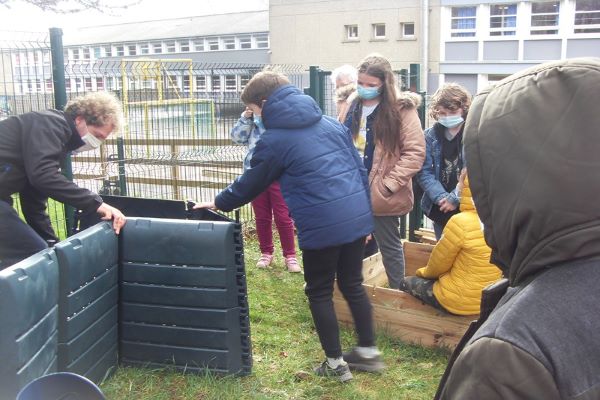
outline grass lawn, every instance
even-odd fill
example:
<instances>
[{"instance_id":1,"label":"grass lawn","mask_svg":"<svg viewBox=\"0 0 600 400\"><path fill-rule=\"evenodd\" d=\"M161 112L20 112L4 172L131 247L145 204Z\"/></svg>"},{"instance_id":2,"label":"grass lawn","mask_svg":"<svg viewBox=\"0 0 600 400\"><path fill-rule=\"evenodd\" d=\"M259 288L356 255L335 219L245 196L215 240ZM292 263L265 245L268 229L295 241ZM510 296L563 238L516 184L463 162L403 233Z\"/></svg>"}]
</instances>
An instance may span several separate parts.
<instances>
[{"instance_id":1,"label":"grass lawn","mask_svg":"<svg viewBox=\"0 0 600 400\"><path fill-rule=\"evenodd\" d=\"M312 367L323 361L324 357L312 321L303 289L303 278L301 274L291 274L285 271L282 257L278 253L273 267L264 271L254 267L259 255L257 241L250 236L245 242L246 269L250 311L250 324L254 363L251 376L240 378L208 375L198 376L171 371L130 368L119 368L114 375L100 386L109 400L128 399L177 400L236 399L432 399L450 354L443 350L433 350L407 344L379 333L378 342L388 368L383 374L377 375L362 373L354 373L354 380L346 385L332 379L317 377L312 374ZM355 343L351 329L342 329L343 348L349 348Z\"/></svg>"}]
</instances>

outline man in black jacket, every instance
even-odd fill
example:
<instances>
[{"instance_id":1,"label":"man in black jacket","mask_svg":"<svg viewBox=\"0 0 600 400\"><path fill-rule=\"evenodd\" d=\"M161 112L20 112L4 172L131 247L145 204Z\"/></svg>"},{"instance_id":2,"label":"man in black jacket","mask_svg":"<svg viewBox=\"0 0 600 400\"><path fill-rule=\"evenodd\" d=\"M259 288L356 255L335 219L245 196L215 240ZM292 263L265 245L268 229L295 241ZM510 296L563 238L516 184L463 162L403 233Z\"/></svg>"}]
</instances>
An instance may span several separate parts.
<instances>
[{"instance_id":1,"label":"man in black jacket","mask_svg":"<svg viewBox=\"0 0 600 400\"><path fill-rule=\"evenodd\" d=\"M64 111L51 110L32 112L10 117L0 122L0 270L9 266L47 247L47 242L59 240L51 226L46 210L48 197L85 211L95 211L106 220L113 220L113 227L117 235L125 222L125 217L119 210L104 203L98 195L78 186L61 174L60 165L68 153L96 149L114 131L119 130L122 117L121 106L115 97L105 92L96 92L69 101ZM12 196L19 192L21 208L27 224L21 220L12 205Z\"/></svg>"}]
</instances>

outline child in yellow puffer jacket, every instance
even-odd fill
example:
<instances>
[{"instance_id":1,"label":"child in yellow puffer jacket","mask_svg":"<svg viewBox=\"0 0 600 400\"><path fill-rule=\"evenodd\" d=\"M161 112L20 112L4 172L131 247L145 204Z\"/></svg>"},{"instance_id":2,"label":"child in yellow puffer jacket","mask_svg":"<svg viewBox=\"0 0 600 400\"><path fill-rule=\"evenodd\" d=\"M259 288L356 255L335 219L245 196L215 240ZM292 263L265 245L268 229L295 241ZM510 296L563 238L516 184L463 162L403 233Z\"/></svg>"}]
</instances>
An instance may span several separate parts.
<instances>
[{"instance_id":1,"label":"child in yellow puffer jacket","mask_svg":"<svg viewBox=\"0 0 600 400\"><path fill-rule=\"evenodd\" d=\"M462 191L460 198L460 213L452 216L445 228L439 242L435 246L429 259L427 266L421 268L416 271L416 276L404 278L399 290L407 292L428 304L454 314L465 315L471 315L480 313L481 290L501 278L502 273L497 267L489 262L491 250L487 245L484 239L481 223L473 202L465 170L461 176Z\"/></svg>"}]
</instances>

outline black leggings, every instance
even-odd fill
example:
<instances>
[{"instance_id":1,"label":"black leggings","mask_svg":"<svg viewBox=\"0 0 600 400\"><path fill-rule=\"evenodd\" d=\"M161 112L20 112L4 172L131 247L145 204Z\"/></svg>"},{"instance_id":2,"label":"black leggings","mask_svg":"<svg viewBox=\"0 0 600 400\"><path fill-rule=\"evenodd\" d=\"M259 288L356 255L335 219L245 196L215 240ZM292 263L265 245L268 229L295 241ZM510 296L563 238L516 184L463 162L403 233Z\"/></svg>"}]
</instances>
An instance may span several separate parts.
<instances>
[{"instance_id":1,"label":"black leggings","mask_svg":"<svg viewBox=\"0 0 600 400\"><path fill-rule=\"evenodd\" d=\"M313 319L323 349L327 357L334 358L342 356L342 351L339 336L339 328L333 304L333 286L336 278L341 292L348 304L352 314L358 339L358 345L366 347L375 345L375 341L371 305L367 295L362 285L362 259L365 239L362 237L353 242L337 246L314 250L303 250L304 277L306 282L305 292L308 298Z\"/></svg>"}]
</instances>

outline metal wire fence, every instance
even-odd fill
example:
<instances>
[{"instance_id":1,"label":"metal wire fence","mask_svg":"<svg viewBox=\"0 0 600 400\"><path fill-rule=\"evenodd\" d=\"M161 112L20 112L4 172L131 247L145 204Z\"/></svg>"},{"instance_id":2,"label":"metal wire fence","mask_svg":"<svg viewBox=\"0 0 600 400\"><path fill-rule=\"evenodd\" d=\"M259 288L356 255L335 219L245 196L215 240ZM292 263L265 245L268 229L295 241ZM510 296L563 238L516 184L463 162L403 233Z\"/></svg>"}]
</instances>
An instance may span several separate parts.
<instances>
[{"instance_id":1,"label":"metal wire fence","mask_svg":"<svg viewBox=\"0 0 600 400\"><path fill-rule=\"evenodd\" d=\"M107 91L113 93L122 101L126 124L121 134L111 137L100 149L72 156L72 179L80 186L102 194L173 200L212 200L215 195L242 173L242 161L247 150L245 146L232 144L230 133L244 108L240 100L241 91L253 75L266 68L276 69L287 75L292 83L315 97L326 115L336 117L335 88L330 79L330 72L318 70L318 79L313 81L312 73L300 66L292 65L228 64L200 63L185 59L110 59L70 61L64 65L64 82L55 82L52 72L52 57L48 33L1 33L0 38L0 120L12 115L54 107L55 90L65 90L68 99L93 91ZM61 203L49 202L49 213L59 232L64 232L64 211ZM252 221L251 207L244 207L240 214L242 222ZM405 87L404 77L399 73L399 82Z\"/></svg>"}]
</instances>

